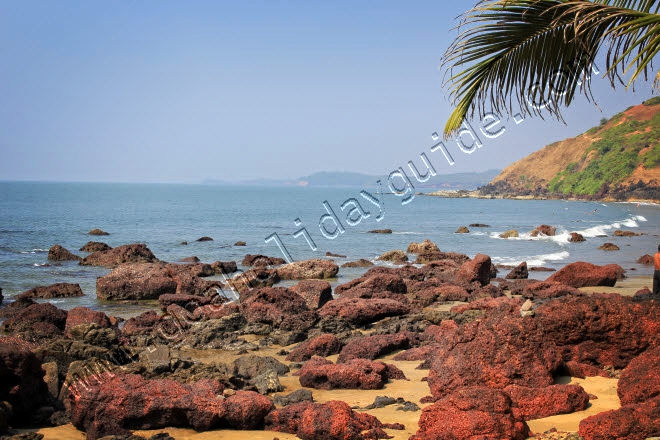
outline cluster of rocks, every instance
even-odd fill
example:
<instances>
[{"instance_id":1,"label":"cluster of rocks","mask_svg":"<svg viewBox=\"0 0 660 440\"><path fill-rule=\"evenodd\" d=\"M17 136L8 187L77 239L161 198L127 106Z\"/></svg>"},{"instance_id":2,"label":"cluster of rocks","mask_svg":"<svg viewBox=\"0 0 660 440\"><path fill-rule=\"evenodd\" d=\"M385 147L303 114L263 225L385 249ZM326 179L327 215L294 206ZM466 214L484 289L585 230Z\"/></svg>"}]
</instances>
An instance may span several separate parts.
<instances>
[{"instance_id":1,"label":"cluster of rocks","mask_svg":"<svg viewBox=\"0 0 660 440\"><path fill-rule=\"evenodd\" d=\"M489 256L442 252L433 242L411 243L404 255L416 253L418 265L374 266L355 279L332 288L326 279L337 276L339 268L332 260L308 260L287 264L282 260L261 255L247 255L242 264L253 268L231 279L240 299L231 303L217 293L228 286L204 278L237 267L234 262L175 264L158 261L144 244L98 250L81 260L113 269L96 283L99 297L110 299L158 299L162 313L148 311L125 321L81 306L68 311L32 299L78 294L78 285L55 285L29 290L1 311L3 331L11 335L0 339L0 433L9 427L57 425L70 422L93 440L109 435L128 436L132 430L187 426L199 431L218 429L265 429L294 434L303 439L390 438L384 429L404 429L400 424L385 424L372 415L355 411L343 402L314 403L313 390L348 389L382 389L393 380L408 380L399 367L378 359L396 353L395 361L420 361L419 369L427 369L430 395L416 403L384 397L373 405L400 403L405 410L419 410L417 403L432 403L423 409L414 439L461 438L500 438L523 439L531 435L526 421L586 409L590 396L578 385L557 385L555 379L563 374L577 377L618 375L621 409L583 419L579 434L587 440L601 438L644 438L659 434L660 384L658 380L660 309L652 295L639 295L635 301L615 294L585 294L578 288L588 286L613 287L624 271L617 265L598 266L582 262L567 265L544 281L528 279L529 268L524 262L499 279ZM235 355L232 361L203 362L185 356L191 350L222 349ZM295 375L304 389L288 395L276 395L284 390L279 377ZM294 346L280 353L290 365L258 352L275 345ZM281 279L300 281L289 287L273 286ZM437 306L457 302L451 308ZM337 355L335 363L325 358Z\"/></svg>"}]
</instances>

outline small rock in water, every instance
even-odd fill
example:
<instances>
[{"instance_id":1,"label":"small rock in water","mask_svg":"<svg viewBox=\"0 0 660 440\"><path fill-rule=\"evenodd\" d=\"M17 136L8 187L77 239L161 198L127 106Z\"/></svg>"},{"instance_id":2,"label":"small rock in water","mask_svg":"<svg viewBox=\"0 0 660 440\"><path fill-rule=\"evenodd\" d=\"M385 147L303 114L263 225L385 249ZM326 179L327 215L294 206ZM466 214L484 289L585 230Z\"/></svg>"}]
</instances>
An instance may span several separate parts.
<instances>
[{"instance_id":1,"label":"small rock in water","mask_svg":"<svg viewBox=\"0 0 660 440\"><path fill-rule=\"evenodd\" d=\"M616 245L608 242L609 243L604 243L601 247L600 245L598 249L608 251L613 251L621 249Z\"/></svg>"},{"instance_id":2,"label":"small rock in water","mask_svg":"<svg viewBox=\"0 0 660 440\"><path fill-rule=\"evenodd\" d=\"M358 267L370 267L375 265L370 260L362 259L356 260L358 261L344 263L341 267L343 268Z\"/></svg>"},{"instance_id":3,"label":"small rock in water","mask_svg":"<svg viewBox=\"0 0 660 440\"><path fill-rule=\"evenodd\" d=\"M238 242L234 243L234 246L246 246L246 242L244 241L236 241Z\"/></svg>"},{"instance_id":4,"label":"small rock in water","mask_svg":"<svg viewBox=\"0 0 660 440\"><path fill-rule=\"evenodd\" d=\"M110 235L110 234L100 229L96 228L92 230L87 234L90 235L101 236Z\"/></svg>"},{"instance_id":5,"label":"small rock in water","mask_svg":"<svg viewBox=\"0 0 660 440\"><path fill-rule=\"evenodd\" d=\"M491 226L487 224L477 223L473 223L468 225L471 227L475 227L486 228Z\"/></svg>"},{"instance_id":6,"label":"small rock in water","mask_svg":"<svg viewBox=\"0 0 660 440\"><path fill-rule=\"evenodd\" d=\"M376 259L383 261L388 261L396 263L402 264L408 261L408 257L404 251L400 250L393 250L384 253Z\"/></svg>"},{"instance_id":7,"label":"small rock in water","mask_svg":"<svg viewBox=\"0 0 660 440\"><path fill-rule=\"evenodd\" d=\"M183 241L179 244L182 245L188 245L188 242L187 241Z\"/></svg>"},{"instance_id":8,"label":"small rock in water","mask_svg":"<svg viewBox=\"0 0 660 440\"><path fill-rule=\"evenodd\" d=\"M182 258L182 259L178 261L182 262L191 263L196 263L200 262L200 259L196 256L192 256L190 257Z\"/></svg>"},{"instance_id":9,"label":"small rock in water","mask_svg":"<svg viewBox=\"0 0 660 440\"><path fill-rule=\"evenodd\" d=\"M212 241L213 241L213 238L206 236L204 236L199 238L195 241L199 242Z\"/></svg>"},{"instance_id":10,"label":"small rock in water","mask_svg":"<svg viewBox=\"0 0 660 440\"><path fill-rule=\"evenodd\" d=\"M573 232L569 235L571 235L568 241L571 242L582 242L586 241L586 240L583 235L580 234L575 232Z\"/></svg>"},{"instance_id":11,"label":"small rock in water","mask_svg":"<svg viewBox=\"0 0 660 440\"><path fill-rule=\"evenodd\" d=\"M498 236L501 238L515 238L519 237L519 234L517 230L516 229L512 229L506 231Z\"/></svg>"},{"instance_id":12,"label":"small rock in water","mask_svg":"<svg viewBox=\"0 0 660 440\"><path fill-rule=\"evenodd\" d=\"M653 258L651 255L647 254L642 256L638 259L635 261L639 264L643 264L648 265L654 264L653 262Z\"/></svg>"},{"instance_id":13,"label":"small rock in water","mask_svg":"<svg viewBox=\"0 0 660 440\"><path fill-rule=\"evenodd\" d=\"M340 258L346 258L346 255L336 254L329 251L324 255L331 257Z\"/></svg>"},{"instance_id":14,"label":"small rock in water","mask_svg":"<svg viewBox=\"0 0 660 440\"><path fill-rule=\"evenodd\" d=\"M461 226L454 232L457 233L468 233L470 232L468 228L465 226Z\"/></svg>"},{"instance_id":15,"label":"small rock in water","mask_svg":"<svg viewBox=\"0 0 660 440\"><path fill-rule=\"evenodd\" d=\"M376 230L372 230L368 231L368 233L381 234L391 234L394 232L390 229L374 229Z\"/></svg>"},{"instance_id":16,"label":"small rock in water","mask_svg":"<svg viewBox=\"0 0 660 440\"><path fill-rule=\"evenodd\" d=\"M642 234L631 231L615 230L614 232L614 236L625 237L629 237L638 236L642 235Z\"/></svg>"}]
</instances>

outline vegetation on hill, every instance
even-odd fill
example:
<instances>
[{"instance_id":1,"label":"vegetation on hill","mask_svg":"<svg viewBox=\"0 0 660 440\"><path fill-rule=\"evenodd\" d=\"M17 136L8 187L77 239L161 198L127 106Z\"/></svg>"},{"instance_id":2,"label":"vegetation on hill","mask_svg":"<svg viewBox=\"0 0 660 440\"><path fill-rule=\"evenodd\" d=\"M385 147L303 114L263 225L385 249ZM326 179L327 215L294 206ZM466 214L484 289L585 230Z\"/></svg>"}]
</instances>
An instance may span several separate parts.
<instances>
[{"instance_id":1,"label":"vegetation on hill","mask_svg":"<svg viewBox=\"0 0 660 440\"><path fill-rule=\"evenodd\" d=\"M507 168L490 184L480 189L482 194L499 195L528 195L544 197L565 197L625 199L631 198L660 199L660 97L655 97L638 106L632 107L575 138L555 143ZM555 171L548 173L550 163L555 164ZM542 161L529 159L538 159L540 154Z\"/></svg>"}]
</instances>

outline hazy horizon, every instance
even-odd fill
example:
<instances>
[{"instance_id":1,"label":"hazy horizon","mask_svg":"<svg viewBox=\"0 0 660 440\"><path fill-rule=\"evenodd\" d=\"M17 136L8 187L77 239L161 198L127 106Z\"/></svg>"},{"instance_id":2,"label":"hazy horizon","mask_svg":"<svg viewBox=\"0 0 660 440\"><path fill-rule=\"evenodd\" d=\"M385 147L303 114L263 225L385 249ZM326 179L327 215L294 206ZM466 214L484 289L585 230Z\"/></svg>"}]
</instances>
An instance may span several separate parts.
<instances>
[{"instance_id":1,"label":"hazy horizon","mask_svg":"<svg viewBox=\"0 0 660 440\"><path fill-rule=\"evenodd\" d=\"M197 1L183 3L141 2L88 3L79 1L56 3L41 1L0 2L0 54L3 60L0 78L0 181L43 181L197 183L207 180L291 179L330 169L381 176L420 158L435 142L430 135L441 132L452 108L442 87L444 72L438 69L441 56L455 36L456 16L473 6L475 1L441 2L409 2L379 1L312 4L305 2L253 2L245 3ZM566 125L553 119L528 118L518 125L511 119L501 121L507 132L496 139L482 139L484 146L468 156L450 141L447 145L456 163L430 156L438 175L501 169L552 142L577 135L630 106L651 97L649 83L638 83L636 92L610 88L608 80L593 77L593 91L599 107L580 96L564 114Z\"/></svg>"}]
</instances>

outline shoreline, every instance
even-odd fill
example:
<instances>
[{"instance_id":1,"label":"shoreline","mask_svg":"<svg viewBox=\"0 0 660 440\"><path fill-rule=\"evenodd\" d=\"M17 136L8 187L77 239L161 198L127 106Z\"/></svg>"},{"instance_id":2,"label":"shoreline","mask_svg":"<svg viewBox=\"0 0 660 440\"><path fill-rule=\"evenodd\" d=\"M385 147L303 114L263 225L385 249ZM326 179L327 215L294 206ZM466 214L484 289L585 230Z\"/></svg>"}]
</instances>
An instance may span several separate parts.
<instances>
[{"instance_id":1,"label":"shoreline","mask_svg":"<svg viewBox=\"0 0 660 440\"><path fill-rule=\"evenodd\" d=\"M482 194L477 190L440 190L432 192L421 192L416 194L424 196L447 198L462 198L485 199L531 200L551 200L574 201L591 202L614 203L637 203L660 207L660 200L646 199L636 199L632 198L623 200L619 200L612 198L603 198L599 199L593 198L588 198L552 196L519 195L513 194Z\"/></svg>"}]
</instances>

